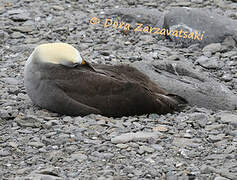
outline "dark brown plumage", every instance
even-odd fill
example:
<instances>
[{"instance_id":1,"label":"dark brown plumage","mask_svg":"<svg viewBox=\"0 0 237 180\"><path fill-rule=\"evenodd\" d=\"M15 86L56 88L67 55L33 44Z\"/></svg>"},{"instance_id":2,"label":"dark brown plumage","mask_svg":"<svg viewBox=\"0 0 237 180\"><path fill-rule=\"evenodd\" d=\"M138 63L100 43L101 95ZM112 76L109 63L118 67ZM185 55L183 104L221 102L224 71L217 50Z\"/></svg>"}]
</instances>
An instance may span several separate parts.
<instances>
[{"instance_id":1,"label":"dark brown plumage","mask_svg":"<svg viewBox=\"0 0 237 180\"><path fill-rule=\"evenodd\" d=\"M183 98L174 95L170 95L165 91L160 88L145 75L136 69L127 65L114 66L104 65L93 65L94 69L87 65L78 66L73 68L67 67L61 65L45 64L41 67L48 72L47 74L42 72L41 75L41 81L51 82L52 86L56 86L60 92L60 97L55 97L55 103L51 110L60 113L70 115L86 115L92 113L96 113L108 116L118 117L122 116L137 115L152 113L164 114L179 109L181 104L185 104L186 102ZM85 105L92 108L82 108L81 104ZM52 88L50 93L59 94L54 92L55 88ZM64 99L68 99L67 101L62 100Z\"/></svg>"}]
</instances>

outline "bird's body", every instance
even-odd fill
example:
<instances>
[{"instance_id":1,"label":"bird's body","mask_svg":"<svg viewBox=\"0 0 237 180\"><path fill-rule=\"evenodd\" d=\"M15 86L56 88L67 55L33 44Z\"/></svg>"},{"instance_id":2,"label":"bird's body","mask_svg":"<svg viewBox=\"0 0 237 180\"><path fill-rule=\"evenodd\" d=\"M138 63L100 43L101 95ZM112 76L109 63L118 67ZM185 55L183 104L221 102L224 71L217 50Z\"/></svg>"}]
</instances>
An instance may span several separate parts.
<instances>
[{"instance_id":1,"label":"bird's body","mask_svg":"<svg viewBox=\"0 0 237 180\"><path fill-rule=\"evenodd\" d=\"M25 66L24 78L25 86L28 94L34 103L43 108L62 114L75 116L80 115L84 116L92 113L115 117L153 113L164 114L179 109L180 105L187 103L184 99L176 95L170 95L165 91L160 88L145 75L136 69L127 65L119 65L115 66L109 65L92 65L88 63L75 64L75 66L67 63L55 63L40 60L40 54L34 51ZM35 52L38 56L33 56ZM49 50L53 50L49 46ZM81 58L78 62L82 60Z\"/></svg>"}]
</instances>

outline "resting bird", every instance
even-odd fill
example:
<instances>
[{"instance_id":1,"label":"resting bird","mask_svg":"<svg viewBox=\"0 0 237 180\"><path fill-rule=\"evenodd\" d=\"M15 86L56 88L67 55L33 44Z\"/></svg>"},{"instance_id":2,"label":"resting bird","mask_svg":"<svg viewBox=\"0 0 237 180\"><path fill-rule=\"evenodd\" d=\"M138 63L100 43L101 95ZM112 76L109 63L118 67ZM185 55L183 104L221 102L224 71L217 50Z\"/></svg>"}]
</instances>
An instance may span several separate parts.
<instances>
[{"instance_id":1,"label":"resting bird","mask_svg":"<svg viewBox=\"0 0 237 180\"><path fill-rule=\"evenodd\" d=\"M114 65L91 64L82 59L79 51L69 44L63 43L50 43L39 45L32 53L25 64L24 75L24 82L27 92L33 103L48 110L62 114L74 116L84 116L90 114L99 114L110 117L116 117L154 113L163 114L178 110L188 102L181 97L177 95L170 94L159 87L149 79L149 77L129 65Z\"/></svg>"}]
</instances>

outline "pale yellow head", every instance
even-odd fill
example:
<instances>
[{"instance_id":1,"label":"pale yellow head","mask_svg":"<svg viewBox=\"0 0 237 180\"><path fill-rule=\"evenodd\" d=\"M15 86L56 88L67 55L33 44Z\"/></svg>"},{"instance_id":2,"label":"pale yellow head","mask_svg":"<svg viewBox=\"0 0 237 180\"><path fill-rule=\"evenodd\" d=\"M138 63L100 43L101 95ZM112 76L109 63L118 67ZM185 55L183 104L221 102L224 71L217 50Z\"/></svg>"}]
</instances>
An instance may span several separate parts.
<instances>
[{"instance_id":1,"label":"pale yellow head","mask_svg":"<svg viewBox=\"0 0 237 180\"><path fill-rule=\"evenodd\" d=\"M32 60L36 59L41 62L44 62L56 64L61 64L67 66L71 66L69 67L76 65L85 64L85 62L82 58L78 50L76 49L72 46L68 44L64 43L49 43L47 44L43 44L36 47L34 51L29 58L28 61L32 61Z\"/></svg>"}]
</instances>

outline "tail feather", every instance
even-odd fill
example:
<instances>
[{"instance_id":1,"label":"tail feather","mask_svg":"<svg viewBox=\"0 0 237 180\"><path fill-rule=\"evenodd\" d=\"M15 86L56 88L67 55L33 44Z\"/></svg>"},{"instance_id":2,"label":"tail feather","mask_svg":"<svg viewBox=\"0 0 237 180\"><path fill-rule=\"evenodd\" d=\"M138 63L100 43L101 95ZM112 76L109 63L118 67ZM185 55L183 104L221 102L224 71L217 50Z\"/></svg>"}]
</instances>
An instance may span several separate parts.
<instances>
[{"instance_id":1,"label":"tail feather","mask_svg":"<svg viewBox=\"0 0 237 180\"><path fill-rule=\"evenodd\" d=\"M169 111L179 111L183 109L188 103L188 101L182 97L174 94L169 94L165 95L161 94L157 94L157 96L159 100L160 101L164 104L171 110Z\"/></svg>"},{"instance_id":2,"label":"tail feather","mask_svg":"<svg viewBox=\"0 0 237 180\"><path fill-rule=\"evenodd\" d=\"M167 96L174 98L175 100L181 104L188 104L188 101L182 97L174 94L168 94Z\"/></svg>"}]
</instances>

